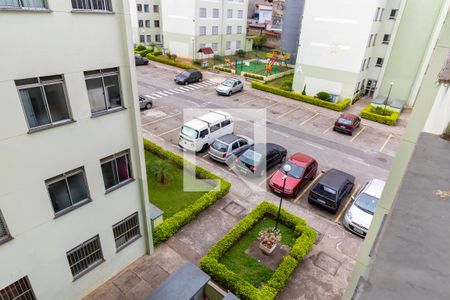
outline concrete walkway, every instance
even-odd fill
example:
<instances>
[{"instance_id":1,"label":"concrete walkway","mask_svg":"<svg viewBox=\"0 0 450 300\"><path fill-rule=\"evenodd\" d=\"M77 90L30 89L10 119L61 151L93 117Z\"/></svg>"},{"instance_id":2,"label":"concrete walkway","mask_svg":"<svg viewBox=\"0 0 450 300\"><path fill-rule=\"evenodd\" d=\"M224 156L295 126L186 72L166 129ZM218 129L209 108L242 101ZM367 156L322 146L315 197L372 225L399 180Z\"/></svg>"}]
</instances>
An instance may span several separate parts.
<instances>
[{"instance_id":1,"label":"concrete walkway","mask_svg":"<svg viewBox=\"0 0 450 300\"><path fill-rule=\"evenodd\" d=\"M258 204L264 199L278 205L278 200L274 197L267 199L265 192L256 192L240 181L238 177L228 172L214 170L214 172L232 182L232 188L230 193L203 212L195 219L167 241L156 248L154 254L142 257L105 283L85 298L89 300L110 299L143 299L166 278L186 262L190 261L198 265L200 258L206 254L208 249L214 244ZM319 237L312 249L305 259L295 271L283 292L279 295L278 299L340 299L347 285L347 281L352 271L359 248L362 243L361 239L344 230L340 225L316 215L289 201L284 201L283 206L287 211L305 219L312 228L319 232ZM176 153L180 150L158 137L147 134L147 138ZM196 163L207 169L211 169L209 165L203 160L198 159Z\"/></svg>"}]
</instances>

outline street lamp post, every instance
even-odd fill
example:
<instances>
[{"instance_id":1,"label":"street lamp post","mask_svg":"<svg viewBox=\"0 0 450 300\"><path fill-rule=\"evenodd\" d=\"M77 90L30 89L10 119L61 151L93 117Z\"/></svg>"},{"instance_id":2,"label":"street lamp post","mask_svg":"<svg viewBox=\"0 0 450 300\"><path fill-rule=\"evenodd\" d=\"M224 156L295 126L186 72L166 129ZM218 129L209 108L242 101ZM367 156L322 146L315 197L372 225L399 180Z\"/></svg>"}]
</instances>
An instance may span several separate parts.
<instances>
[{"instance_id":1,"label":"street lamp post","mask_svg":"<svg viewBox=\"0 0 450 300\"><path fill-rule=\"evenodd\" d=\"M386 98L384 102L384 108L383 115L386 115L386 108L388 101L392 88L394 84L394 82L390 82L390 86L387 97Z\"/></svg>"},{"instance_id":2,"label":"street lamp post","mask_svg":"<svg viewBox=\"0 0 450 300\"><path fill-rule=\"evenodd\" d=\"M291 171L291 167L289 164L285 164L283 167L284 174L282 178L283 182L283 186L282 190L280 194L280 199L279 208L277 216L275 229L277 229L278 225L281 208L283 199L283 193L284 193L287 176L287 174Z\"/></svg>"}]
</instances>

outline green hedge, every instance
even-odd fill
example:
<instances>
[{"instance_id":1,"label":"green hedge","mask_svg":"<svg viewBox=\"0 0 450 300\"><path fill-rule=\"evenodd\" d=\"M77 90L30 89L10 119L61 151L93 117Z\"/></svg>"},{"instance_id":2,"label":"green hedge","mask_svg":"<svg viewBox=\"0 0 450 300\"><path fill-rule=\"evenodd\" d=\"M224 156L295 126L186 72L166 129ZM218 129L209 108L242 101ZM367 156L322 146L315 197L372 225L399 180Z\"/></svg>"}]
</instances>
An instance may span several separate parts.
<instances>
[{"instance_id":1,"label":"green hedge","mask_svg":"<svg viewBox=\"0 0 450 300\"><path fill-rule=\"evenodd\" d=\"M260 80L264 80L264 76L263 76L256 74L248 73L244 73L244 77L247 77L256 79Z\"/></svg>"},{"instance_id":2,"label":"green hedge","mask_svg":"<svg viewBox=\"0 0 450 300\"><path fill-rule=\"evenodd\" d=\"M203 179L215 179L220 181L220 189L214 189L204 194L193 204L178 212L172 216L164 220L163 223L156 227L153 232L153 241L156 246L172 236L185 225L195 218L200 213L208 207L224 196L229 192L231 185L229 182L202 168L186 161L189 166L194 169L197 177ZM144 140L144 149L170 161L181 168L184 166L185 160L180 156L168 151L157 145L145 139Z\"/></svg>"},{"instance_id":3,"label":"green hedge","mask_svg":"<svg viewBox=\"0 0 450 300\"><path fill-rule=\"evenodd\" d=\"M271 277L261 289L255 287L230 270L224 265L219 262L220 258L244 235L252 228L263 218L268 215L275 217L278 211L278 207L270 203L264 201L245 217L217 243L208 251L207 255L202 258L200 262L201 268L212 277L212 279L227 289L231 290L235 294L242 299L274 299L279 292L283 290L287 281L294 270L310 249L316 239L317 234L314 230L307 226L306 221L289 213L282 209L280 215L280 222L295 231L298 236L289 254L285 256L280 264Z\"/></svg>"},{"instance_id":4,"label":"green hedge","mask_svg":"<svg viewBox=\"0 0 450 300\"><path fill-rule=\"evenodd\" d=\"M281 89L258 82L254 81L252 83L252 88L253 88L271 93L290 98L296 100L309 103L315 105L323 107L337 111L342 111L346 109L349 105L351 101L350 99L345 99L339 103L335 103L321 100L310 96L303 95L299 93L289 91L285 91Z\"/></svg>"},{"instance_id":5,"label":"green hedge","mask_svg":"<svg viewBox=\"0 0 450 300\"><path fill-rule=\"evenodd\" d=\"M174 61L163 57L153 55L152 53L151 53L146 56L149 60L150 60L165 64L174 66L185 69L196 69L198 70L199 68L195 66Z\"/></svg>"},{"instance_id":6,"label":"green hedge","mask_svg":"<svg viewBox=\"0 0 450 300\"><path fill-rule=\"evenodd\" d=\"M232 69L224 67L218 66L214 66L213 68L217 70L225 72L232 73Z\"/></svg>"},{"instance_id":7,"label":"green hedge","mask_svg":"<svg viewBox=\"0 0 450 300\"><path fill-rule=\"evenodd\" d=\"M372 111L372 106L373 105L369 104L361 111L361 117L365 119L371 120L376 122L388 125L393 126L395 125L399 116L400 115L396 112L391 110L387 110L390 114L389 116L385 116L377 114L373 112Z\"/></svg>"}]
</instances>

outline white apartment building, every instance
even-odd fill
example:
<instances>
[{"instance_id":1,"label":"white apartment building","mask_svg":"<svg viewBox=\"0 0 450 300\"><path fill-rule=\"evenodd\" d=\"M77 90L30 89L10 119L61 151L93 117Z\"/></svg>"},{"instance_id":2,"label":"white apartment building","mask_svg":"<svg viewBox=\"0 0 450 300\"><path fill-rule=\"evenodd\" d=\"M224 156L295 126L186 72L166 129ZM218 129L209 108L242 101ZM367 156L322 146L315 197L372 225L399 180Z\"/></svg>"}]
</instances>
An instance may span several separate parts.
<instances>
[{"instance_id":1,"label":"white apartment building","mask_svg":"<svg viewBox=\"0 0 450 300\"><path fill-rule=\"evenodd\" d=\"M364 1L354 0L320 0L316 1L305 1L297 58L293 89L300 92L306 84L306 93L314 96L317 92L325 91L337 96L336 98L353 98L358 91L362 91L366 95L373 96L376 91L382 70L398 27L400 11L404 1L400 0L368 0Z\"/></svg>"},{"instance_id":2,"label":"white apartment building","mask_svg":"<svg viewBox=\"0 0 450 300\"><path fill-rule=\"evenodd\" d=\"M80 299L120 270L142 255L152 251L151 229L148 220L148 199L141 133L137 129L140 123L134 62L132 55L132 33L128 0L35 0L31 1L5 0L0 2L0 67L0 93L3 107L0 111L0 299Z\"/></svg>"},{"instance_id":3,"label":"white apartment building","mask_svg":"<svg viewBox=\"0 0 450 300\"><path fill-rule=\"evenodd\" d=\"M161 16L161 0L130 0L130 9L132 13L132 25L134 34L133 36L135 44L142 44L146 45L155 44L159 46L163 45L162 25Z\"/></svg>"},{"instance_id":4,"label":"white apartment building","mask_svg":"<svg viewBox=\"0 0 450 300\"><path fill-rule=\"evenodd\" d=\"M236 50L245 49L248 4L248 0L172 0L170 1L161 1L161 7L163 27L164 47L168 49L179 56L201 58L201 54L197 53L200 48L211 47L216 54L223 55L234 54Z\"/></svg>"}]
</instances>

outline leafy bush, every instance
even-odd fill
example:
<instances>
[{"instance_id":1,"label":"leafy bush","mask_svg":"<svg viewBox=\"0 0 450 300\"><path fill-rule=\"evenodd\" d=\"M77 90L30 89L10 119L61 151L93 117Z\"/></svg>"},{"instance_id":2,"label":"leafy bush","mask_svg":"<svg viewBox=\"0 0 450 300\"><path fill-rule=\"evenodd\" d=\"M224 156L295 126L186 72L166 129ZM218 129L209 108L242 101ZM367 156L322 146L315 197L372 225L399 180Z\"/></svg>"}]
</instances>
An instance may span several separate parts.
<instances>
[{"instance_id":1,"label":"leafy bush","mask_svg":"<svg viewBox=\"0 0 450 300\"><path fill-rule=\"evenodd\" d=\"M244 50L240 49L236 51L236 55L241 58L244 58L246 56L246 52Z\"/></svg>"},{"instance_id":2,"label":"leafy bush","mask_svg":"<svg viewBox=\"0 0 450 300\"><path fill-rule=\"evenodd\" d=\"M325 92L322 91L322 92L317 93L316 97L320 99L320 100L329 101L331 100L331 95L329 93Z\"/></svg>"},{"instance_id":3,"label":"leafy bush","mask_svg":"<svg viewBox=\"0 0 450 300\"><path fill-rule=\"evenodd\" d=\"M198 69L198 67L191 65L178 62L159 56L155 56L155 55L151 53L146 56L149 60L150 60L174 66L185 69Z\"/></svg>"},{"instance_id":4,"label":"leafy bush","mask_svg":"<svg viewBox=\"0 0 450 300\"><path fill-rule=\"evenodd\" d=\"M220 62L224 62L224 57L220 55L216 54L213 56L213 57L215 61Z\"/></svg>"},{"instance_id":5,"label":"leafy bush","mask_svg":"<svg viewBox=\"0 0 450 300\"><path fill-rule=\"evenodd\" d=\"M203 179L215 179L219 181L220 185L219 189L214 189L204 194L192 205L178 212L172 216L164 220L163 223L156 227L153 232L153 241L156 246L172 236L185 225L195 218L200 213L228 193L231 186L229 182L204 169L189 162L186 162L188 166L194 169L197 177ZM144 140L144 149L158 156L168 160L180 167L184 167L185 160L180 156L165 150L161 147L145 139Z\"/></svg>"},{"instance_id":6,"label":"leafy bush","mask_svg":"<svg viewBox=\"0 0 450 300\"><path fill-rule=\"evenodd\" d=\"M231 73L232 73L232 69L224 67L218 66L216 66L212 67L217 70L226 72Z\"/></svg>"},{"instance_id":7,"label":"leafy bush","mask_svg":"<svg viewBox=\"0 0 450 300\"><path fill-rule=\"evenodd\" d=\"M162 55L162 49L160 49L154 48L154 52L152 53L156 56L158 56Z\"/></svg>"},{"instance_id":8,"label":"leafy bush","mask_svg":"<svg viewBox=\"0 0 450 300\"><path fill-rule=\"evenodd\" d=\"M146 57L148 54L153 53L153 48L149 48L141 51L138 51L137 54L139 54L143 57Z\"/></svg>"},{"instance_id":9,"label":"leafy bush","mask_svg":"<svg viewBox=\"0 0 450 300\"><path fill-rule=\"evenodd\" d=\"M135 48L135 51L140 51L148 49L145 47L147 46L145 46L141 44L139 45Z\"/></svg>"},{"instance_id":10,"label":"leafy bush","mask_svg":"<svg viewBox=\"0 0 450 300\"><path fill-rule=\"evenodd\" d=\"M282 81L281 85L281 89L285 90L286 91L290 91L292 90L293 80L294 79L289 79Z\"/></svg>"},{"instance_id":11,"label":"leafy bush","mask_svg":"<svg viewBox=\"0 0 450 300\"><path fill-rule=\"evenodd\" d=\"M220 258L248 231L267 215L275 217L278 211L278 207L270 203L264 201L245 217L217 243L209 249L208 254L201 259L200 264L202 270L209 274L214 280L224 287L230 290L239 297L243 299L274 299L278 293L282 290L290 276L296 267L308 252L316 239L316 232L307 226L305 220L286 212L283 208L280 213L280 222L294 230L298 236L290 253L284 257L282 261L271 277L261 289L256 288L230 270L224 265L219 262Z\"/></svg>"},{"instance_id":12,"label":"leafy bush","mask_svg":"<svg viewBox=\"0 0 450 300\"><path fill-rule=\"evenodd\" d=\"M264 81L262 80L264 80L264 76L258 74L250 73L244 73L244 77L254 78L255 79Z\"/></svg>"},{"instance_id":13,"label":"leafy bush","mask_svg":"<svg viewBox=\"0 0 450 300\"><path fill-rule=\"evenodd\" d=\"M400 115L396 112L388 109L386 110L387 114L388 115L383 115L384 108L380 107L374 110L373 106L369 103L361 112L361 117L365 119L371 120L376 122L388 125L393 126L395 125L399 116Z\"/></svg>"},{"instance_id":14,"label":"leafy bush","mask_svg":"<svg viewBox=\"0 0 450 300\"><path fill-rule=\"evenodd\" d=\"M350 103L351 99L345 99L339 103L335 103L327 101L320 100L320 99L309 96L303 95L297 92L285 91L281 89L271 86L256 81L252 81L252 88L258 89L264 91L286 97L296 100L309 103L315 105L323 107L337 111L342 111L346 109Z\"/></svg>"},{"instance_id":15,"label":"leafy bush","mask_svg":"<svg viewBox=\"0 0 450 300\"><path fill-rule=\"evenodd\" d=\"M194 65L199 65L200 67L201 63L201 60L199 59L193 59L192 62Z\"/></svg>"}]
</instances>

